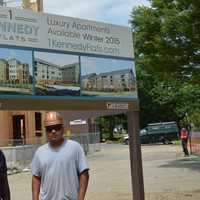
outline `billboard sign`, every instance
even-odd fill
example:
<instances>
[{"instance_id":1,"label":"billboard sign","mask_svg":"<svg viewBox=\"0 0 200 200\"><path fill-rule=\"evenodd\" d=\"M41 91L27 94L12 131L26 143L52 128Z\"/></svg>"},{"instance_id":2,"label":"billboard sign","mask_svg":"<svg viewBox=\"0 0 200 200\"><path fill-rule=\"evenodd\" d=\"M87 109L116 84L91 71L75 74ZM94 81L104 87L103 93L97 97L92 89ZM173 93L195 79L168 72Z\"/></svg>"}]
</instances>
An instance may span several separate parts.
<instances>
[{"instance_id":1,"label":"billboard sign","mask_svg":"<svg viewBox=\"0 0 200 200\"><path fill-rule=\"evenodd\" d=\"M0 44L13 45L23 47L37 48L70 52L77 53L97 55L118 57L133 58L132 35L130 28L98 22L74 18L42 13L36 13L31 11L7 8L0 8Z\"/></svg>"},{"instance_id":2,"label":"billboard sign","mask_svg":"<svg viewBox=\"0 0 200 200\"><path fill-rule=\"evenodd\" d=\"M0 101L1 109L27 109L31 106L35 109L47 109L51 107L61 109L65 108L78 109L138 109L136 75L132 44L132 34L130 29L126 27L73 18L22 10L7 8L0 8ZM65 104L67 100L70 104Z\"/></svg>"}]
</instances>

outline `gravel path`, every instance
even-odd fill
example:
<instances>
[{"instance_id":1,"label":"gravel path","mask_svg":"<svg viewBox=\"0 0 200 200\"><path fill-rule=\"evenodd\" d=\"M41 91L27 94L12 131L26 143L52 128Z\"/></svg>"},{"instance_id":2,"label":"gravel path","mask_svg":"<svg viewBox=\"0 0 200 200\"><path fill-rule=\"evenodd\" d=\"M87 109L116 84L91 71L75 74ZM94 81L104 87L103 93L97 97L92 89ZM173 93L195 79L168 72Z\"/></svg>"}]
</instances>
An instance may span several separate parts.
<instances>
[{"instance_id":1,"label":"gravel path","mask_svg":"<svg viewBox=\"0 0 200 200\"><path fill-rule=\"evenodd\" d=\"M167 145L156 145L152 146L142 146L143 157L144 177L145 184L146 200L196 200L200 199L200 158L196 157L184 158L181 153L181 149L178 147ZM87 194L87 200L131 200L131 185L129 161L129 150L127 145L104 144L101 151L89 156L88 158L91 170L90 171L90 181ZM12 200L31 200L31 177L30 173L22 173L20 174L10 175L9 179L12 195Z\"/></svg>"}]
</instances>

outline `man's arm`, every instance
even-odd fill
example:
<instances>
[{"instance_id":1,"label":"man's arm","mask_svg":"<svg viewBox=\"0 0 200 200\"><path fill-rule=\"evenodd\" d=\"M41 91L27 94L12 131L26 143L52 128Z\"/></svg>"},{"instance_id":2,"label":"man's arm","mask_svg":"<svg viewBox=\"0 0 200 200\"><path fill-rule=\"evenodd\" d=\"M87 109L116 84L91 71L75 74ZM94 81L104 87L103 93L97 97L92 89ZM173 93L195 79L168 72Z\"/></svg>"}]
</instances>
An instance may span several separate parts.
<instances>
[{"instance_id":1,"label":"man's arm","mask_svg":"<svg viewBox=\"0 0 200 200\"><path fill-rule=\"evenodd\" d=\"M10 200L10 191L7 177L7 173L5 170L5 173L1 173L0 176L2 191L2 198L1 196L2 200Z\"/></svg>"},{"instance_id":2,"label":"man's arm","mask_svg":"<svg viewBox=\"0 0 200 200\"><path fill-rule=\"evenodd\" d=\"M80 188L78 196L78 200L84 200L88 184L89 178L89 174L88 170L83 171L80 175L79 180L80 178Z\"/></svg>"},{"instance_id":3,"label":"man's arm","mask_svg":"<svg viewBox=\"0 0 200 200\"><path fill-rule=\"evenodd\" d=\"M32 200L39 200L40 187L41 183L41 178L33 175L32 178Z\"/></svg>"}]
</instances>

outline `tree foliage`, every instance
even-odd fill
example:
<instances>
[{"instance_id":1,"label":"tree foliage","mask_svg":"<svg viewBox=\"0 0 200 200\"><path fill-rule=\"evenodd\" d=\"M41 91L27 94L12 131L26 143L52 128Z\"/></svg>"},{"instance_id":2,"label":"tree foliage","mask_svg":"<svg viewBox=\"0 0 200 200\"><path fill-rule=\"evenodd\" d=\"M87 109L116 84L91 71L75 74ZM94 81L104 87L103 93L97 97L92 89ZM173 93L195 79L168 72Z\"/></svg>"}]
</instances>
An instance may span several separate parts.
<instances>
[{"instance_id":1,"label":"tree foliage","mask_svg":"<svg viewBox=\"0 0 200 200\"><path fill-rule=\"evenodd\" d=\"M199 112L200 102L200 1L192 0L150 0L151 4L151 7L138 7L133 9L130 22L133 30L134 43L137 71L138 85L141 113L141 126L145 126L145 124L152 122L175 120L184 123L190 122L200 124L200 116Z\"/></svg>"},{"instance_id":2,"label":"tree foliage","mask_svg":"<svg viewBox=\"0 0 200 200\"><path fill-rule=\"evenodd\" d=\"M131 16L131 23L134 34L134 40L135 52L137 60L137 63L151 71L162 72L158 75L169 75L182 80L189 76L191 82L196 75L199 76L200 56L200 1L190 0L151 0L152 7L141 7L133 9Z\"/></svg>"},{"instance_id":3,"label":"tree foliage","mask_svg":"<svg viewBox=\"0 0 200 200\"><path fill-rule=\"evenodd\" d=\"M127 118L125 114L117 114L119 115L114 115L106 116L98 118L98 123L100 128L101 140L103 139L107 139L112 140L114 139L114 128L118 126L119 125L123 127L123 129L127 130Z\"/></svg>"}]
</instances>

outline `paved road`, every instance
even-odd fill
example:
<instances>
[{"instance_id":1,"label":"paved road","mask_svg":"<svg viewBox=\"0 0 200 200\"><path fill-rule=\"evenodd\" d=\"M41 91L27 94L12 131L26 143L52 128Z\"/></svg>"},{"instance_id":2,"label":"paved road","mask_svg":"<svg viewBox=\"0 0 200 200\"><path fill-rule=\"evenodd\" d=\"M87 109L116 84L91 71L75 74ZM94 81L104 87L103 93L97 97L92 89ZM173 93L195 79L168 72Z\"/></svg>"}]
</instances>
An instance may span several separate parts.
<instances>
[{"instance_id":1,"label":"paved road","mask_svg":"<svg viewBox=\"0 0 200 200\"><path fill-rule=\"evenodd\" d=\"M196 157L185 158L181 155L181 148L168 145L155 145L153 146L143 146L142 149L146 198L148 200L196 200L200 199L200 159ZM90 171L90 182L87 195L87 200L131 200L131 184L130 173L129 150L127 145L104 144L101 151L94 154L88 157L91 170ZM31 186L30 188L31 177L30 173L23 173L9 176L13 200L31 200Z\"/></svg>"}]
</instances>

